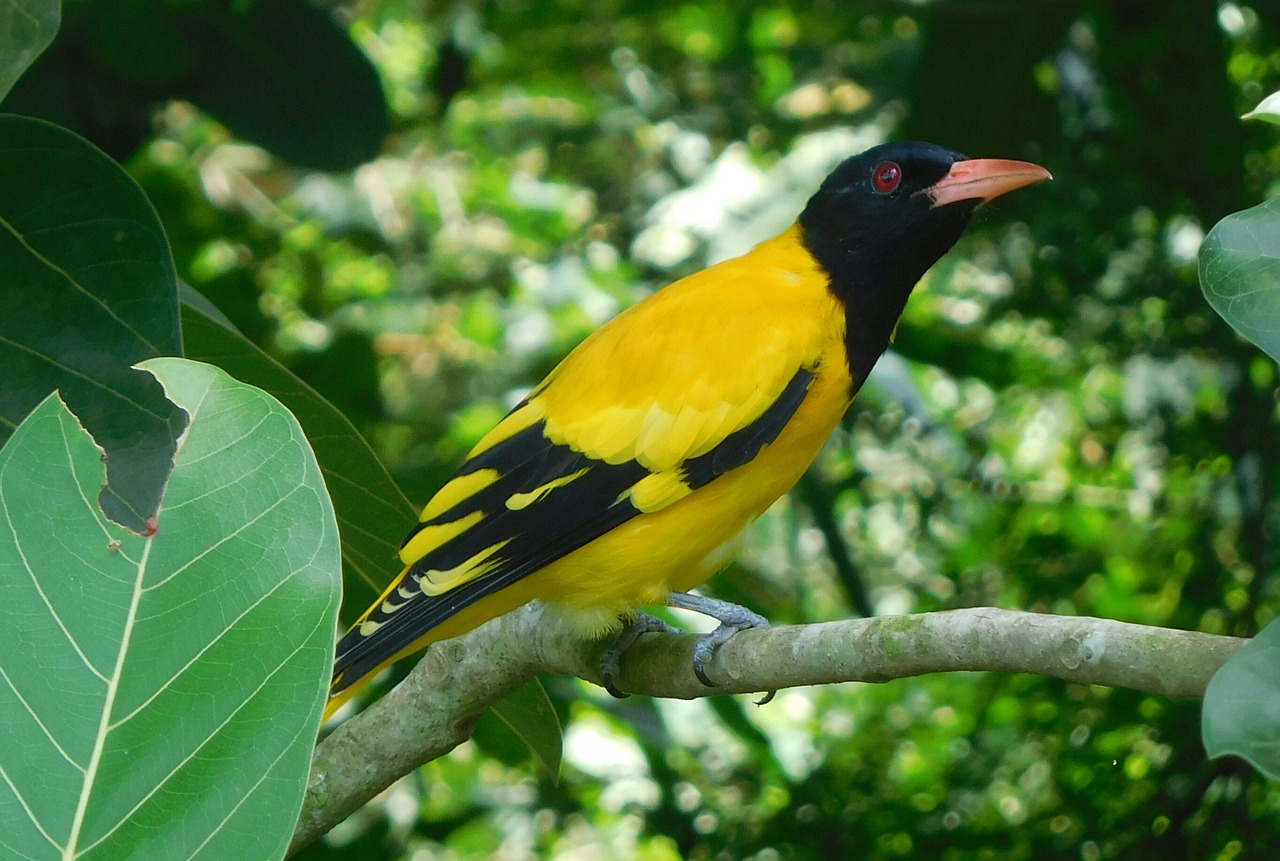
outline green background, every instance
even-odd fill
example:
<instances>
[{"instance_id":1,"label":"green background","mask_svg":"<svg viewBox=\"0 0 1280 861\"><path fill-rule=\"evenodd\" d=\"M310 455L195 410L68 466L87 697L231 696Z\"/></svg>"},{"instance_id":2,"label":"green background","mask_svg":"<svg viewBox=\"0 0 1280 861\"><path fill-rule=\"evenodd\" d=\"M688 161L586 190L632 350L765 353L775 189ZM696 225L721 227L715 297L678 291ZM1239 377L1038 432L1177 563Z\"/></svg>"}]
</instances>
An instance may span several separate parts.
<instances>
[{"instance_id":1,"label":"green background","mask_svg":"<svg viewBox=\"0 0 1280 861\"><path fill-rule=\"evenodd\" d=\"M707 588L785 623L987 604L1250 636L1278 614L1276 366L1215 315L1196 284L1198 245L1217 220L1269 197L1280 156L1275 128L1237 119L1280 84L1280 6L1162 2L705 3L647 2L331 3L340 26L296 3L68 2L60 36L2 106L65 123L123 162L150 197L172 245L176 271L262 347L338 406L372 445L412 501L421 503L495 419L595 325L659 286L785 227L833 161L884 137L929 139L975 156L1026 158L1048 166L1056 180L998 201L914 296L887 359L800 489L759 521L739 562ZM567 729L564 771L557 785L495 721L482 722L475 741L408 778L302 858L530 857L681 858L1273 858L1280 849L1280 790L1236 760L1205 761L1197 704L1024 676L962 675L783 692L764 709L742 700L616 702L571 679L546 680Z\"/></svg>"}]
</instances>

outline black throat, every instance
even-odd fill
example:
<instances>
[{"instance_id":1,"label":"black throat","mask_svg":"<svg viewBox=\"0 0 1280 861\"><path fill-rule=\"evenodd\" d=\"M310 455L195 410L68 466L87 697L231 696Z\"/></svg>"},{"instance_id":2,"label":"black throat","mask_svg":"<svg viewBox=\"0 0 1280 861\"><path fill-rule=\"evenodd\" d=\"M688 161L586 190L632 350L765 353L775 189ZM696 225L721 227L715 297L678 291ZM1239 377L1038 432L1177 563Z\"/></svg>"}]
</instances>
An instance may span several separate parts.
<instances>
[{"instance_id":1,"label":"black throat","mask_svg":"<svg viewBox=\"0 0 1280 861\"><path fill-rule=\"evenodd\" d=\"M853 392L857 391L889 344L910 295L918 280L961 236L979 202L973 200L972 205L955 205L922 212L919 217L902 223L886 222L868 224L863 231L851 232L827 221L821 208L807 207L799 218L804 244L829 277L830 289L844 307L846 327L845 345Z\"/></svg>"}]
</instances>

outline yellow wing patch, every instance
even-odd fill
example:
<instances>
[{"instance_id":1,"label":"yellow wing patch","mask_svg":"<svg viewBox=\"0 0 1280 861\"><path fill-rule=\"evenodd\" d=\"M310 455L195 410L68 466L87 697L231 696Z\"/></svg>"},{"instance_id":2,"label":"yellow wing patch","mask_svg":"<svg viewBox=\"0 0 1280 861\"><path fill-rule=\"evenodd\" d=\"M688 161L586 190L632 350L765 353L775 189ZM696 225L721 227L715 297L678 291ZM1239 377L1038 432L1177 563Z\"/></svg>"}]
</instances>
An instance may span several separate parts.
<instances>
[{"instance_id":1,"label":"yellow wing patch","mask_svg":"<svg viewBox=\"0 0 1280 861\"><path fill-rule=\"evenodd\" d=\"M767 410L795 370L794 364L766 370L761 386L747 393L737 402L704 396L702 403L695 400L696 392L688 392L682 404L653 403L634 408L614 407L577 420L559 421L548 418L544 435L553 443L567 446L592 458L613 465L634 461L655 474L675 470L686 460L706 453L721 443L728 434L751 423Z\"/></svg>"},{"instance_id":2,"label":"yellow wing patch","mask_svg":"<svg viewBox=\"0 0 1280 861\"><path fill-rule=\"evenodd\" d=\"M513 494L506 500L505 504L508 509L514 511L522 510L540 500L555 489L566 486L575 480L587 474L589 470L586 466L576 471L550 481L530 491Z\"/></svg>"},{"instance_id":3,"label":"yellow wing patch","mask_svg":"<svg viewBox=\"0 0 1280 861\"><path fill-rule=\"evenodd\" d=\"M501 475L494 469L482 469L456 477L443 486L430 500L419 518L420 522L429 521L456 507L458 504L496 482Z\"/></svg>"},{"instance_id":4,"label":"yellow wing patch","mask_svg":"<svg viewBox=\"0 0 1280 861\"><path fill-rule=\"evenodd\" d=\"M501 564L501 560L496 560L491 558L510 541L501 541L481 550L457 566L446 570L433 569L422 572L419 576L419 587L425 595L433 596L443 594L487 573Z\"/></svg>"},{"instance_id":5,"label":"yellow wing patch","mask_svg":"<svg viewBox=\"0 0 1280 861\"><path fill-rule=\"evenodd\" d=\"M468 455L468 459L472 459L538 422L546 416L543 405L537 398L532 398L508 415L475 445Z\"/></svg>"},{"instance_id":6,"label":"yellow wing patch","mask_svg":"<svg viewBox=\"0 0 1280 861\"><path fill-rule=\"evenodd\" d=\"M692 489L682 481L677 473L670 472L649 475L635 484L618 498L620 502L629 500L641 513L653 512L666 507L691 493Z\"/></svg>"},{"instance_id":7,"label":"yellow wing patch","mask_svg":"<svg viewBox=\"0 0 1280 861\"><path fill-rule=\"evenodd\" d=\"M421 558L447 542L460 535L483 520L486 515L481 511L475 511L456 520L440 524L424 526L419 529L400 551L401 558L407 561Z\"/></svg>"}]
</instances>

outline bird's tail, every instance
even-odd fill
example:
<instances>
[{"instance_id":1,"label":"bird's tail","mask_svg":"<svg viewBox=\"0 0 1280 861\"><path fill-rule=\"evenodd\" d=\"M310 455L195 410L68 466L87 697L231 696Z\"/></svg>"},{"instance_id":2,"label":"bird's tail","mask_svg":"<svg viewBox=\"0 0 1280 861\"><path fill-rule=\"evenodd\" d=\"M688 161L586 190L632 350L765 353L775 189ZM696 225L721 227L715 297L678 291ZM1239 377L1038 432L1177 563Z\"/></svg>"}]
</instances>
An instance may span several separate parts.
<instances>
[{"instance_id":1,"label":"bird's tail","mask_svg":"<svg viewBox=\"0 0 1280 861\"><path fill-rule=\"evenodd\" d=\"M408 573L406 568L338 641L328 700L323 713L322 722L327 722L333 714L361 690L378 671L419 646L415 643L406 649L402 637L394 637L395 630L383 631L383 623L378 619L388 617L399 607L392 601L399 593Z\"/></svg>"},{"instance_id":2,"label":"bird's tail","mask_svg":"<svg viewBox=\"0 0 1280 861\"><path fill-rule=\"evenodd\" d=\"M411 565L387 589L341 638L337 646L329 697L324 713L325 722L381 669L433 643L458 636L530 600L534 596L519 589L502 589L514 578L479 578L437 595L424 594L413 575Z\"/></svg>"}]
</instances>

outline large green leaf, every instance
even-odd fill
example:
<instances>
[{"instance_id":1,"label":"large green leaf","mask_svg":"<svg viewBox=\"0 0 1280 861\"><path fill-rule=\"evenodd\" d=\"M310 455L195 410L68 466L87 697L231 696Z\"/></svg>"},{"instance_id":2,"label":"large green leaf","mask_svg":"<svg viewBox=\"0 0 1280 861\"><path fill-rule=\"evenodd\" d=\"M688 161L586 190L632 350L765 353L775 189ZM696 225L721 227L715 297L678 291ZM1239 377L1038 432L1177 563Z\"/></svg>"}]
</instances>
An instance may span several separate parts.
<instances>
[{"instance_id":1,"label":"large green leaf","mask_svg":"<svg viewBox=\"0 0 1280 861\"><path fill-rule=\"evenodd\" d=\"M1207 689L1202 710L1202 738L1207 753L1212 757L1232 754L1240 756L1273 780L1280 780L1280 619L1272 622L1225 663L1212 678Z\"/></svg>"},{"instance_id":2,"label":"large green leaf","mask_svg":"<svg viewBox=\"0 0 1280 861\"><path fill-rule=\"evenodd\" d=\"M365 439L344 416L312 388L240 334L209 317L205 311L184 303L181 316L187 357L215 364L239 379L266 390L286 405L299 421L314 449L333 500L342 537L342 554L347 570L341 618L351 624L381 593L402 568L396 553L400 542L415 522L414 510Z\"/></svg>"},{"instance_id":3,"label":"large green leaf","mask_svg":"<svg viewBox=\"0 0 1280 861\"><path fill-rule=\"evenodd\" d=\"M158 504L184 418L151 376L130 367L144 358L181 353L175 272L165 236L156 214L136 183L111 159L77 135L41 120L0 114L0 307L6 309L0 320L0 440L55 388L106 453L108 482L100 501L110 518L138 532L145 532Z\"/></svg>"},{"instance_id":4,"label":"large green leaf","mask_svg":"<svg viewBox=\"0 0 1280 861\"><path fill-rule=\"evenodd\" d=\"M314 458L294 419L273 398L206 365L175 358L145 363L190 417L152 537L137 536L107 521L92 502L102 478L101 454L56 396L49 397L23 422L0 454L0 620L9 644L0 656L0 723L7 734L0 753L0 844L5 857L36 859L265 859L282 857L300 807L330 668L339 585L336 523Z\"/></svg>"},{"instance_id":5,"label":"large green leaf","mask_svg":"<svg viewBox=\"0 0 1280 861\"><path fill-rule=\"evenodd\" d=\"M1256 344L1275 360L1280 361L1280 199L1272 199L1252 208L1227 216L1212 228L1200 248L1199 275L1202 289L1209 304L1238 332Z\"/></svg>"},{"instance_id":6,"label":"large green leaf","mask_svg":"<svg viewBox=\"0 0 1280 861\"><path fill-rule=\"evenodd\" d=\"M14 83L53 39L58 29L61 7L59 0L0 0L0 102L4 99Z\"/></svg>"}]
</instances>

